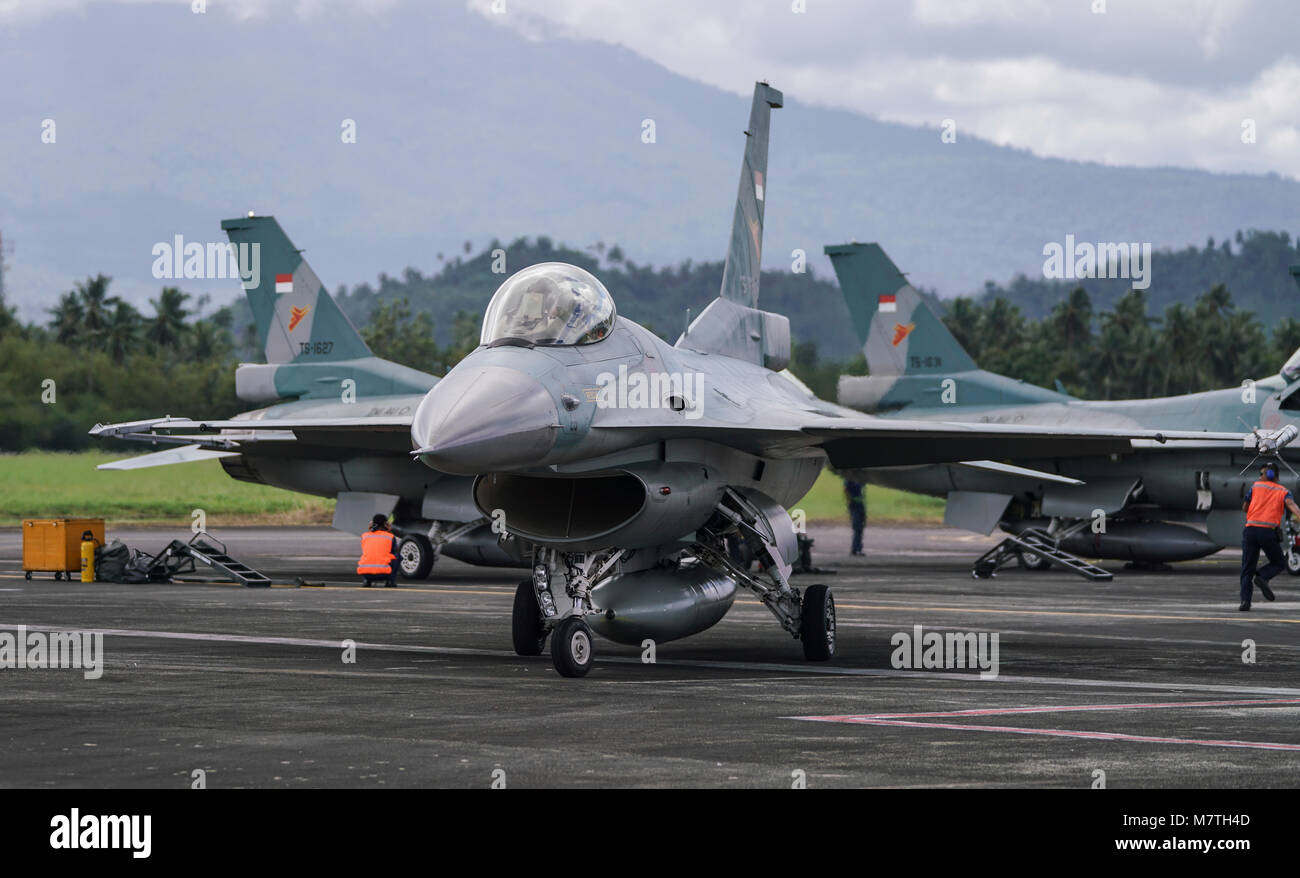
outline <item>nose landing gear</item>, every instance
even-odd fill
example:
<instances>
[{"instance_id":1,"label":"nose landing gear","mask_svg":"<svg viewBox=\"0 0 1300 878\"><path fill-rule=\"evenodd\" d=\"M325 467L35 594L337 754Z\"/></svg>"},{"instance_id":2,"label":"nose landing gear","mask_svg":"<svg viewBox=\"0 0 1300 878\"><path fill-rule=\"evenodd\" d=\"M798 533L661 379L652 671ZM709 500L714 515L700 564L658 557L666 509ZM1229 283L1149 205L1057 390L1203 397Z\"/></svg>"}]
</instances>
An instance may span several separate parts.
<instances>
[{"instance_id":1,"label":"nose landing gear","mask_svg":"<svg viewBox=\"0 0 1300 878\"><path fill-rule=\"evenodd\" d=\"M554 668L562 677L578 677L585 676L591 668L593 658L592 633L584 620L577 616L569 616L561 621L554 632L551 643L551 651Z\"/></svg>"}]
</instances>

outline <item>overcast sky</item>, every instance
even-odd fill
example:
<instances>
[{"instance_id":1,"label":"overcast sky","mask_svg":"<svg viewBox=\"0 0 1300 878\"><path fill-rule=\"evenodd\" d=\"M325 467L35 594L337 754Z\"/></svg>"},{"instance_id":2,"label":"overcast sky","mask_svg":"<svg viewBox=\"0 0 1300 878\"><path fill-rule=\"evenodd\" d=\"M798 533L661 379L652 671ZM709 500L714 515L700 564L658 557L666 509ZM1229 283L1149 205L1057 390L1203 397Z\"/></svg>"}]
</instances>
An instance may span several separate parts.
<instances>
[{"instance_id":1,"label":"overcast sky","mask_svg":"<svg viewBox=\"0 0 1300 878\"><path fill-rule=\"evenodd\" d=\"M806 0L801 14L790 0L700 3L695 0L506 0L506 14L493 14L493 0L472 0L469 6L490 19L542 38L563 34L621 44L681 74L743 94L757 71L801 101L851 109L889 120L936 126L951 118L962 131L1044 155L1117 164L1186 166L1218 171L1275 172L1300 179L1300 69L1296 2L1257 0L903 0L867 3ZM1242 143L1243 121L1255 121L1256 143Z\"/></svg>"},{"instance_id":2,"label":"overcast sky","mask_svg":"<svg viewBox=\"0 0 1300 878\"><path fill-rule=\"evenodd\" d=\"M1294 0L807 0L468 0L468 7L492 21L538 39L592 39L622 45L682 75L746 95L757 73L803 102L850 109L888 120L938 127L950 118L958 131L1048 156L1143 166L1172 165L1217 171L1274 172L1300 179L1300 59ZM428 0L207 0L207 13L255 16L268 5L292 6L303 16L328 16L335 4L362 5L381 17L391 5ZM146 0L0 0L0 21L68 14L91 2L150 2ZM1254 120L1256 143L1243 143L1245 120ZM168 0L187 7L192 0Z\"/></svg>"}]
</instances>

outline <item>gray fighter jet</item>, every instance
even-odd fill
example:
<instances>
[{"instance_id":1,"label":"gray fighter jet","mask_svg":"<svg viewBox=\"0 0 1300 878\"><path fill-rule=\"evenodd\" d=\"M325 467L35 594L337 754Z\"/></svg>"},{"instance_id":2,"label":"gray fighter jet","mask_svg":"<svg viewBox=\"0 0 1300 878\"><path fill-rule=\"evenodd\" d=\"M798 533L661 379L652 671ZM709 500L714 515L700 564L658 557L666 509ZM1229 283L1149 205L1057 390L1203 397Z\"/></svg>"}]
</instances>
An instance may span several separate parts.
<instances>
[{"instance_id":1,"label":"gray fighter jet","mask_svg":"<svg viewBox=\"0 0 1300 878\"><path fill-rule=\"evenodd\" d=\"M1091 402L980 369L877 243L826 246L867 360L870 375L841 377L838 401L855 409L888 417L1047 426L1167 429L1255 430L1254 448L1231 442L1181 443L1178 451L1141 452L1116 460L1104 455L1010 454L1020 473L973 465L919 466L865 470L847 475L881 485L946 498L945 523L987 535L997 526L1012 534L1034 533L1036 542L1090 558L1121 560L1145 566L1198 558L1241 541L1243 493L1257 477L1257 454L1273 454L1293 439L1300 424L1300 350L1275 374L1225 389L1163 398ZM1020 564L1031 569L1045 569L1053 564L1047 554L1013 542ZM1300 574L1300 551L1293 531L1286 543L1290 572ZM1296 491L1298 480L1282 466L1282 481ZM1300 265L1291 270L1300 284Z\"/></svg>"},{"instance_id":2,"label":"gray fighter jet","mask_svg":"<svg viewBox=\"0 0 1300 878\"><path fill-rule=\"evenodd\" d=\"M516 587L512 625L514 648L520 655L540 655L549 635L554 666L562 676L582 676L592 667L593 631L617 642L648 646L706 630L727 613L740 586L752 591L811 660L826 660L834 654L836 633L834 598L825 584L796 588L790 580L797 535L787 508L807 493L825 461L839 468L1068 454L1131 454L1135 439L1163 448L1189 438L1243 441L1238 433L1159 434L1142 430L970 425L874 418L822 400L786 373L791 341L786 317L757 309L770 110L782 105L781 93L761 82L756 85L721 293L672 346L617 313L612 296L595 276L570 264L550 263L528 267L505 280L486 308L480 345L424 396L409 430L416 457L440 472L474 477L473 500L532 564L533 576ZM728 541L748 547L758 565L739 563Z\"/></svg>"},{"instance_id":3,"label":"gray fighter jet","mask_svg":"<svg viewBox=\"0 0 1300 878\"><path fill-rule=\"evenodd\" d=\"M440 553L475 564L515 566L471 500L471 479L441 475L413 462L409 457L408 421L426 392L439 381L435 376L375 357L273 217L251 215L221 223L251 279L244 286L266 363L239 365L234 376L239 399L266 406L225 420L194 420L170 417L94 426L91 436L177 445L171 449L102 465L100 469L127 470L217 458L230 477L337 499L333 525L344 532L362 534L375 513L391 514L399 537L399 571L410 580L427 578Z\"/></svg>"}]
</instances>

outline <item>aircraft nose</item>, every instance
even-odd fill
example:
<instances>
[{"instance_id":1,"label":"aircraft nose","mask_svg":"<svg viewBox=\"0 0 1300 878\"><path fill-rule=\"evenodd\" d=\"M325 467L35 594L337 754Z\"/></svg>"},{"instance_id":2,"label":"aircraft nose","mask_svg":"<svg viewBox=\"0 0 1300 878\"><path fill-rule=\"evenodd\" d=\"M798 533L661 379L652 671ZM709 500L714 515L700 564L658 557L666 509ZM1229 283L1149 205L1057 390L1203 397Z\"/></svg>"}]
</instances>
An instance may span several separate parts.
<instances>
[{"instance_id":1,"label":"aircraft nose","mask_svg":"<svg viewBox=\"0 0 1300 878\"><path fill-rule=\"evenodd\" d=\"M455 369L430 390L418 407L411 429L413 442L425 464L447 473L467 475L525 467L539 463L552 449L558 429L558 414L551 394L535 378L518 370L499 366L476 366L466 363Z\"/></svg>"}]
</instances>

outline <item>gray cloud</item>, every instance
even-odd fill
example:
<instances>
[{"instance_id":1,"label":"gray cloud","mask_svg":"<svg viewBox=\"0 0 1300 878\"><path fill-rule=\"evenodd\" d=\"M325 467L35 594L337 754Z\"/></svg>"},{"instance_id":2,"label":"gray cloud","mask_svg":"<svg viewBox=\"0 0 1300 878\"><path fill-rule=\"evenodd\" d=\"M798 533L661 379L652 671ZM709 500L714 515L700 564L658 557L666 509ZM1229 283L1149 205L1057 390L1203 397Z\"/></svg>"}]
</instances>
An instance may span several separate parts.
<instances>
[{"instance_id":1,"label":"gray cloud","mask_svg":"<svg viewBox=\"0 0 1300 878\"><path fill-rule=\"evenodd\" d=\"M1047 156L1146 166L1178 165L1219 171L1274 172L1300 178L1300 127L1300 63L1293 55L1294 31L1278 25L1294 14L1287 4L1262 0L1166 0L1144 3L1106 1L1104 13L1093 13L1091 0L915 0L910 4L862 4L807 0L803 14L790 3L717 2L704 7L688 0L636 4L620 0L504 0L505 14L493 0L470 0L469 6L491 21L543 38L593 39L625 46L679 73L742 94L757 72L803 102L857 111L888 120L936 126L952 118L960 131ZM1256 143L1242 143L1243 122L1254 120Z\"/></svg>"}]
</instances>

